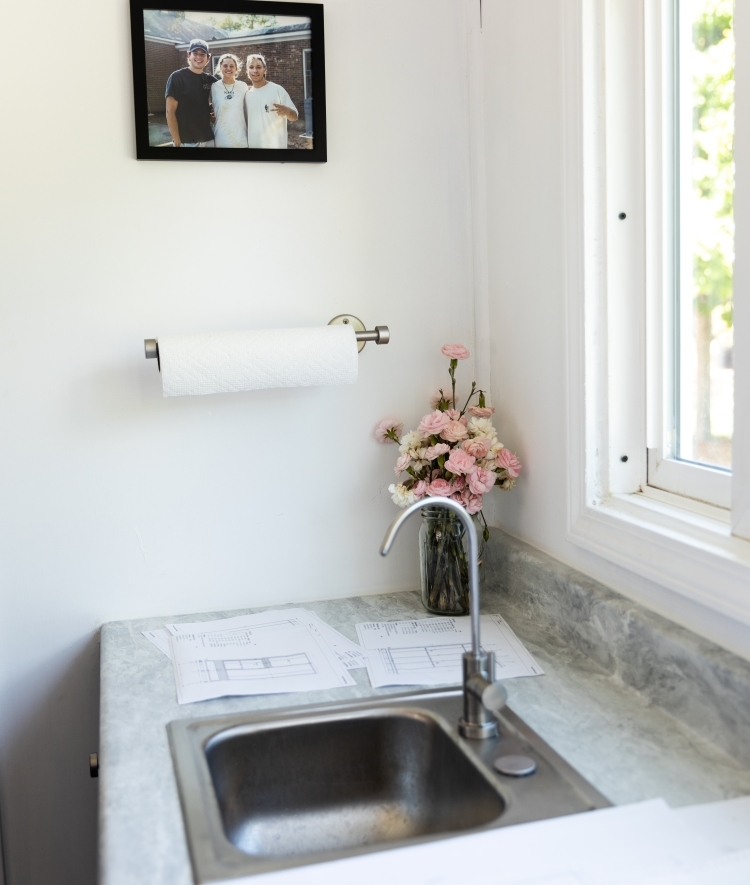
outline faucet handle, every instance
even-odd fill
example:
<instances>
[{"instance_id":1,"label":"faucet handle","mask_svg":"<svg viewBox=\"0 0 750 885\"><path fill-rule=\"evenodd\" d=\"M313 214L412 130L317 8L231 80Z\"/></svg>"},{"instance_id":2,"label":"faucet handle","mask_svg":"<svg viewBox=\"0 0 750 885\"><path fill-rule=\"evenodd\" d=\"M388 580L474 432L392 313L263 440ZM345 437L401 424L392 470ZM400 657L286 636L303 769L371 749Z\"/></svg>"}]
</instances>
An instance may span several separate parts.
<instances>
[{"instance_id":1,"label":"faucet handle","mask_svg":"<svg viewBox=\"0 0 750 885\"><path fill-rule=\"evenodd\" d=\"M487 709L493 712L499 712L506 704L508 696L507 690L501 682L488 682L481 692L480 697L482 705Z\"/></svg>"},{"instance_id":2,"label":"faucet handle","mask_svg":"<svg viewBox=\"0 0 750 885\"><path fill-rule=\"evenodd\" d=\"M467 690L479 700L484 708L493 712L498 712L505 706L508 696L507 691L502 683L498 682L490 681L480 674L474 673L467 681L466 686Z\"/></svg>"}]
</instances>

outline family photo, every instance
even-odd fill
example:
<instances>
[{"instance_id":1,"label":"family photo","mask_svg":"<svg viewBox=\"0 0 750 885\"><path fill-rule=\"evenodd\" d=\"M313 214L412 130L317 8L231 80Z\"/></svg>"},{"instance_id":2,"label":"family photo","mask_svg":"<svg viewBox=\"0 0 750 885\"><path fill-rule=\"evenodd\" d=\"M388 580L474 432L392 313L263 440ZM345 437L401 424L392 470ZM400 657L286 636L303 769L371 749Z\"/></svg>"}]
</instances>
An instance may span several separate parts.
<instances>
[{"instance_id":1,"label":"family photo","mask_svg":"<svg viewBox=\"0 0 750 885\"><path fill-rule=\"evenodd\" d=\"M160 151L173 156L190 150L195 159L253 159L249 152L262 152L263 159L273 159L266 152L286 152L320 154L321 128L324 123L324 97L313 93L321 90L321 70L315 71L313 44L321 44L323 34L314 34L313 17L318 10L322 29L322 7L313 7L309 15L277 14L275 10L294 12L312 4L244 3L242 12L207 11L206 5L200 10L139 8L142 16L142 55L139 60L134 37L134 77L136 89L136 126L139 158L154 158ZM245 151L242 156L206 155L221 149ZM295 157L278 155L284 162Z\"/></svg>"}]
</instances>

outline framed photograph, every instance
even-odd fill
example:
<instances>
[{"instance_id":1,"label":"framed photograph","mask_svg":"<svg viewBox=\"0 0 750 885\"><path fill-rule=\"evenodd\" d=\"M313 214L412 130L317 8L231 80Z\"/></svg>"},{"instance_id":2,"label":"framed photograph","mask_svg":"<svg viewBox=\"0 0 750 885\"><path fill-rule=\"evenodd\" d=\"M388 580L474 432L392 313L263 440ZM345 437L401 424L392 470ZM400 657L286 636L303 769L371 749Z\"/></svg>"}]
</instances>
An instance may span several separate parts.
<instances>
[{"instance_id":1,"label":"framed photograph","mask_svg":"<svg viewBox=\"0 0 750 885\"><path fill-rule=\"evenodd\" d=\"M136 146L138 160L323 162L327 160L323 4L267 1L261 0L180 0L155 7L148 0L131 0L131 18Z\"/></svg>"}]
</instances>

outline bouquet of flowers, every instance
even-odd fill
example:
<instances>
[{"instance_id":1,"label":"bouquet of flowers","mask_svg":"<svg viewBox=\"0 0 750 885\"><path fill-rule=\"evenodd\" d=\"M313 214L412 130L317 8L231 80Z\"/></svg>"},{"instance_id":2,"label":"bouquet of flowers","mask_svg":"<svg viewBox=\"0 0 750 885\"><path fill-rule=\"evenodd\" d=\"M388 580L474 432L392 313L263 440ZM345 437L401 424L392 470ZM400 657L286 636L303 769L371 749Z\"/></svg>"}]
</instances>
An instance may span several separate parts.
<instances>
[{"instance_id":1,"label":"bouquet of flowers","mask_svg":"<svg viewBox=\"0 0 750 885\"><path fill-rule=\"evenodd\" d=\"M495 410L487 405L484 391L474 383L461 409L456 398L456 370L459 361L467 359L471 355L463 345L449 344L442 347L442 353L449 358L450 391L439 390L430 403L433 410L422 418L417 428L402 435L403 423L391 418L380 421L374 434L380 443L392 442L398 445L400 454L394 469L398 481L388 487L394 502L401 507L405 507L426 496L449 497L463 505L469 514L482 519L484 541L488 539L489 531L482 512L483 496L496 486L506 490L512 488L522 468L518 460L498 439L491 418ZM426 511L426 536L420 544L423 598L429 610L450 613L468 610L468 565L461 538L464 529L454 515L445 508L436 508L437 514Z\"/></svg>"}]
</instances>

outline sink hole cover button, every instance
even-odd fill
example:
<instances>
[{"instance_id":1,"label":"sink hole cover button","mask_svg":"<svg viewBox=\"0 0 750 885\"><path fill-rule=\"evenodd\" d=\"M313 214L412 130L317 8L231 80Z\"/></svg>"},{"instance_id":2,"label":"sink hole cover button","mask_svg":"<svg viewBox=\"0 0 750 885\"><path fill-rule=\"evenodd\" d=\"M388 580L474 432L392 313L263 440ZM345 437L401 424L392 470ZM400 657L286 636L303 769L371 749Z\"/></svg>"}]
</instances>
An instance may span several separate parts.
<instances>
[{"instance_id":1,"label":"sink hole cover button","mask_svg":"<svg viewBox=\"0 0 750 885\"><path fill-rule=\"evenodd\" d=\"M493 764L494 768L500 773L508 776L519 777L527 776L533 774L537 768L536 762L531 757L520 755L505 755L496 759Z\"/></svg>"}]
</instances>

